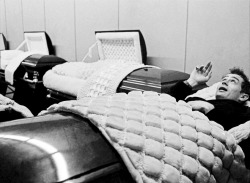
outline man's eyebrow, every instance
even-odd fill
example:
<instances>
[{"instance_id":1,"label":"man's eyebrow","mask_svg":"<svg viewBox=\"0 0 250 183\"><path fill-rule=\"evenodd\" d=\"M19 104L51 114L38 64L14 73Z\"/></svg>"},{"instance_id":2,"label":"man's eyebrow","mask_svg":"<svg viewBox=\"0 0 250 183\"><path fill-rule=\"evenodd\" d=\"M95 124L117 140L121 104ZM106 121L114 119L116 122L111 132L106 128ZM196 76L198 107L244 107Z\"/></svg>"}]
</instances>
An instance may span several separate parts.
<instances>
[{"instance_id":1,"label":"man's eyebrow","mask_svg":"<svg viewBox=\"0 0 250 183\"><path fill-rule=\"evenodd\" d=\"M236 79L238 82L239 80L240 79L235 76L232 76L232 78ZM225 77L229 77L229 75L225 75L221 77L223 78L221 79L227 78Z\"/></svg>"},{"instance_id":2,"label":"man's eyebrow","mask_svg":"<svg viewBox=\"0 0 250 183\"><path fill-rule=\"evenodd\" d=\"M238 81L239 81L239 78L238 78L234 76L231 77L235 79Z\"/></svg>"}]
</instances>

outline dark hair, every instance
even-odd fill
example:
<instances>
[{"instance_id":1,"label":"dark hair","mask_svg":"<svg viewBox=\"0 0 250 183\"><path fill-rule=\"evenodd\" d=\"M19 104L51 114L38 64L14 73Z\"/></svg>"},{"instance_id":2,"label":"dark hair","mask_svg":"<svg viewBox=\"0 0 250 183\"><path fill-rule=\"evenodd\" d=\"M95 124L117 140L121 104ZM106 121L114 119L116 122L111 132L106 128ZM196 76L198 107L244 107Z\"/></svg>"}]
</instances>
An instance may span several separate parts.
<instances>
[{"instance_id":1,"label":"dark hair","mask_svg":"<svg viewBox=\"0 0 250 183\"><path fill-rule=\"evenodd\" d=\"M242 88L241 92L244 93L248 94L250 99L250 83L248 78L242 69L234 67L235 68L230 69L230 73L233 74L239 75L243 80L241 87Z\"/></svg>"}]
</instances>

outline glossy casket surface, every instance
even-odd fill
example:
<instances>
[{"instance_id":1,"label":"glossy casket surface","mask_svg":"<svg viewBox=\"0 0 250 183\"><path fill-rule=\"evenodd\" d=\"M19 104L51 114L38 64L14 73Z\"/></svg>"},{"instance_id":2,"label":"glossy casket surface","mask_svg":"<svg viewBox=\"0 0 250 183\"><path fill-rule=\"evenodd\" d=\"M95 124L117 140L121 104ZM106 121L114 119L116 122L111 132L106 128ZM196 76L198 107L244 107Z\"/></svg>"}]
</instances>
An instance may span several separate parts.
<instances>
[{"instance_id":1,"label":"glossy casket surface","mask_svg":"<svg viewBox=\"0 0 250 183\"><path fill-rule=\"evenodd\" d=\"M109 177L107 182L111 181L110 176L114 179L121 179L123 183L132 181L131 178L119 156L102 135L97 128L92 125L88 120L69 113L56 113L43 116L0 123L0 182L30 182L34 183L45 182L84 182L88 181L97 182L105 182L105 177ZM119 177L120 172L124 177ZM116 174L115 178L112 175Z\"/></svg>"}]
</instances>

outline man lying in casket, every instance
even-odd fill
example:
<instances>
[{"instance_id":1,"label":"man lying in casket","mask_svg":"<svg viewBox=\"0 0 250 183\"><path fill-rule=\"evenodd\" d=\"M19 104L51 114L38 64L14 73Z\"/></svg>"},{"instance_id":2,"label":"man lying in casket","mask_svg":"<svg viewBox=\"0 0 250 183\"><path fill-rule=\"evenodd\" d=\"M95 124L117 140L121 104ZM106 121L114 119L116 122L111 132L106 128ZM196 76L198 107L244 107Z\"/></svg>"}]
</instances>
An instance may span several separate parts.
<instances>
[{"instance_id":1,"label":"man lying in casket","mask_svg":"<svg viewBox=\"0 0 250 183\"><path fill-rule=\"evenodd\" d=\"M12 120L18 119L26 117L33 117L33 115L30 110L26 107L17 103L10 99L0 94L0 122Z\"/></svg>"},{"instance_id":2,"label":"man lying in casket","mask_svg":"<svg viewBox=\"0 0 250 183\"><path fill-rule=\"evenodd\" d=\"M185 99L186 96L191 93L193 87L209 80L211 76L211 70L212 66L210 62L207 66L199 67L193 71L187 81L180 82L171 88L171 94L177 98L164 93L160 94L153 91L132 91L128 93L117 93L105 96L101 95L94 97L84 96L75 100L64 101L50 106L47 110L40 113L42 115L64 111L73 113L88 119L90 123L97 127L105 137L117 151L125 163L133 178L138 182L245 182L250 182L250 170L245 168L245 161L249 168L249 151L246 143L249 143L249 139L245 140L237 138L233 138L233 135L224 131L223 126L225 130L231 130L232 127L240 127L240 123L249 124L250 115L249 108L244 105L249 97L249 81L243 72L238 69L233 69L230 74L224 76L222 82L220 82L214 100L208 100L200 98ZM184 98L187 102L179 100Z\"/></svg>"},{"instance_id":3,"label":"man lying in casket","mask_svg":"<svg viewBox=\"0 0 250 183\"><path fill-rule=\"evenodd\" d=\"M233 128L241 124L241 123L245 123L244 127L242 127L242 133L245 129L245 135L243 132L241 139L247 138L249 139L241 141L239 144L242 148L246 156L246 167L250 168L250 150L249 152L250 139L248 138L250 131L250 125L248 121L250 120L250 107L246 106L246 102L249 100L250 92L250 83L248 78L245 74L242 69L236 68L230 69L230 73L226 74L218 84L215 94L215 99L207 100L203 98L197 97L193 97L185 98L192 93L192 89L198 85L203 84L211 78L211 74L212 64L208 63L206 66L196 67L190 75L189 79L183 82L180 82L171 88L170 93L173 96L178 100L184 100L191 105L193 110L197 110L205 114L210 120L215 121L223 126L225 130L229 130L233 131L232 127Z\"/></svg>"}]
</instances>

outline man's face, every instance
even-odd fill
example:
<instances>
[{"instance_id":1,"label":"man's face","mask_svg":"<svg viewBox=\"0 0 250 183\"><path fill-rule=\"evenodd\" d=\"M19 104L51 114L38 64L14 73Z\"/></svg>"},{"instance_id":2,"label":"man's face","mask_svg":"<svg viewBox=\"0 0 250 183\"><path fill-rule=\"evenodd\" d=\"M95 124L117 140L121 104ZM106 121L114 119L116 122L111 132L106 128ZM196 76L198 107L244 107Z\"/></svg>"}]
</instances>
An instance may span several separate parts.
<instances>
[{"instance_id":1,"label":"man's face","mask_svg":"<svg viewBox=\"0 0 250 183\"><path fill-rule=\"evenodd\" d=\"M227 74L227 75L223 77L220 83L217 88L216 95L216 99L230 99L235 101L240 102L240 98L242 94L241 91L241 85L243 81L243 78L240 76L236 74Z\"/></svg>"}]
</instances>

